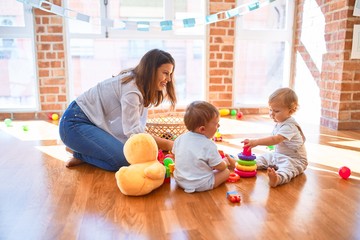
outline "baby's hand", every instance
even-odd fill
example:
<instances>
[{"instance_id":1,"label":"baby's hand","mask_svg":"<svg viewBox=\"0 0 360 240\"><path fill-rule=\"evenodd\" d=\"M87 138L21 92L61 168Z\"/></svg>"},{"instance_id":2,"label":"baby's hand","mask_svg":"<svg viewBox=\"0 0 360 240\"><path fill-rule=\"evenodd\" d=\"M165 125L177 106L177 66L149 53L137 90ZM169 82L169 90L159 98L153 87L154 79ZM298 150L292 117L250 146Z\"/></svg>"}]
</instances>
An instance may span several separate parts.
<instances>
[{"instance_id":1,"label":"baby's hand","mask_svg":"<svg viewBox=\"0 0 360 240\"><path fill-rule=\"evenodd\" d=\"M225 154L226 159L225 157L224 159L227 163L230 170L233 170L235 167L236 160L229 155L227 154Z\"/></svg>"},{"instance_id":2,"label":"baby's hand","mask_svg":"<svg viewBox=\"0 0 360 240\"><path fill-rule=\"evenodd\" d=\"M243 145L244 148L247 147L250 149L257 146L256 141L257 140L254 140L246 139L241 142L244 143L244 147Z\"/></svg>"}]
</instances>

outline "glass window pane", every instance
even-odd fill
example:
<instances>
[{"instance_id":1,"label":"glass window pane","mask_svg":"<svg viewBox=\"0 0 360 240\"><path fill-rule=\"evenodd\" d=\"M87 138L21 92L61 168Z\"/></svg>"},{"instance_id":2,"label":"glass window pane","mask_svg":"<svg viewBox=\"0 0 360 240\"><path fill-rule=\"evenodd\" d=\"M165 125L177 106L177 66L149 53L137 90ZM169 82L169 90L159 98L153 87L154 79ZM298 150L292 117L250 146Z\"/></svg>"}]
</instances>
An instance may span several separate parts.
<instances>
[{"instance_id":1,"label":"glass window pane","mask_svg":"<svg viewBox=\"0 0 360 240\"><path fill-rule=\"evenodd\" d=\"M195 17L193 18L204 17L205 19L204 12L204 0L198 0L197 3L198 4L194 4L193 0L186 0L188 1L180 0L175 0L175 18L178 19L190 18Z\"/></svg>"},{"instance_id":2,"label":"glass window pane","mask_svg":"<svg viewBox=\"0 0 360 240\"><path fill-rule=\"evenodd\" d=\"M111 0L109 2L108 9L110 18L115 19L119 18L121 19L125 19L129 18L132 19L136 18L141 19L162 19L164 15L164 11L163 0L150 0L152 1L146 0Z\"/></svg>"},{"instance_id":3,"label":"glass window pane","mask_svg":"<svg viewBox=\"0 0 360 240\"><path fill-rule=\"evenodd\" d=\"M236 81L234 93L235 95L235 104L238 106L267 106L267 100L270 93L283 85L283 76L285 48L285 42L270 42L242 40L237 43L242 48L239 48L236 56L237 58L235 77Z\"/></svg>"},{"instance_id":4,"label":"glass window pane","mask_svg":"<svg viewBox=\"0 0 360 240\"><path fill-rule=\"evenodd\" d=\"M24 6L22 3L15 1L1 1L0 4L0 26L25 27L24 12Z\"/></svg>"},{"instance_id":5,"label":"glass window pane","mask_svg":"<svg viewBox=\"0 0 360 240\"><path fill-rule=\"evenodd\" d=\"M86 33L101 34L101 16L100 9L101 11L100 4L101 2L98 0L67 0L67 8L72 10L78 13L84 14L90 17L89 23L81 20L76 20L69 18L68 24L70 33Z\"/></svg>"},{"instance_id":6,"label":"glass window pane","mask_svg":"<svg viewBox=\"0 0 360 240\"><path fill-rule=\"evenodd\" d=\"M37 103L36 98L36 79L34 67L33 47L31 39L27 38L0 38L0 70L1 74L0 79L0 109L14 109L19 108L23 109L30 108L35 108ZM21 71L19 71L19 66L21 66Z\"/></svg>"},{"instance_id":7,"label":"glass window pane","mask_svg":"<svg viewBox=\"0 0 360 240\"><path fill-rule=\"evenodd\" d=\"M70 75L73 89L72 100L85 91L99 82L119 73L123 69L134 67L139 63L141 57L150 49L157 48L167 51L174 57L176 64L174 75L178 100L178 105L186 105L191 101L198 99L204 99L204 70L204 59L203 61L204 44L204 40L130 40L108 39L73 39L70 41L71 61L72 71Z\"/></svg>"},{"instance_id":8,"label":"glass window pane","mask_svg":"<svg viewBox=\"0 0 360 240\"><path fill-rule=\"evenodd\" d=\"M195 21L199 21L200 19L204 20L205 19L204 8L205 5L204 0L197 0L197 4L194 4L194 2L190 0L185 1L183 0L175 0L175 20L181 21L188 18L195 18ZM205 33L204 23L202 23L196 22L195 26L187 28L183 27L175 28L175 34L184 35L204 35Z\"/></svg>"},{"instance_id":9,"label":"glass window pane","mask_svg":"<svg viewBox=\"0 0 360 240\"><path fill-rule=\"evenodd\" d=\"M278 0L268 5L255 10L251 12L247 13L241 17L242 21L242 28L247 29L285 29L286 19L287 0ZM249 4L249 0L243 1L238 1L238 5L241 5L245 3Z\"/></svg>"}]
</instances>

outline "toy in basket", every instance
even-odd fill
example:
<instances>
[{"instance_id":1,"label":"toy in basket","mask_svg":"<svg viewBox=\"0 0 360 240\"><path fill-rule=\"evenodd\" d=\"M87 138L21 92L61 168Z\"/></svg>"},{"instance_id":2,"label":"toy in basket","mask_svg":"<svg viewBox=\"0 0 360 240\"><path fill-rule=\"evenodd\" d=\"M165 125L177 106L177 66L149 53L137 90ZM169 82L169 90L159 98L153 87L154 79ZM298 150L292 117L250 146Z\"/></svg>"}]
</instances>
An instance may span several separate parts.
<instances>
[{"instance_id":1,"label":"toy in basket","mask_svg":"<svg viewBox=\"0 0 360 240\"><path fill-rule=\"evenodd\" d=\"M146 124L146 131L151 134L164 138L174 140L176 139L176 137L182 134L187 131L186 127L183 120L183 114L179 113L168 113L166 114L159 114L155 115L149 117Z\"/></svg>"}]
</instances>

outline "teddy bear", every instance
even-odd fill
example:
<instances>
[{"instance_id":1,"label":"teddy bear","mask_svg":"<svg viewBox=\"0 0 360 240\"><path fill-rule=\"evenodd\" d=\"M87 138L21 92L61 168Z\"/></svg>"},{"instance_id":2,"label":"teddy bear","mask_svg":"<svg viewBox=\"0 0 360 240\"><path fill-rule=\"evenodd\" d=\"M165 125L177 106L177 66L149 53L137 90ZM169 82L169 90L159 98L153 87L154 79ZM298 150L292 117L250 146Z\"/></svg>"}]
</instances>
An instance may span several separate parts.
<instances>
[{"instance_id":1,"label":"teddy bear","mask_svg":"<svg viewBox=\"0 0 360 240\"><path fill-rule=\"evenodd\" d=\"M155 140L149 133L137 133L139 134L134 134L125 142L123 151L126 158L130 165L126 167L122 167L114 174L120 191L125 195L134 196L141 196L149 193L163 184L166 171L165 167L157 160L158 152L158 148Z\"/></svg>"}]
</instances>

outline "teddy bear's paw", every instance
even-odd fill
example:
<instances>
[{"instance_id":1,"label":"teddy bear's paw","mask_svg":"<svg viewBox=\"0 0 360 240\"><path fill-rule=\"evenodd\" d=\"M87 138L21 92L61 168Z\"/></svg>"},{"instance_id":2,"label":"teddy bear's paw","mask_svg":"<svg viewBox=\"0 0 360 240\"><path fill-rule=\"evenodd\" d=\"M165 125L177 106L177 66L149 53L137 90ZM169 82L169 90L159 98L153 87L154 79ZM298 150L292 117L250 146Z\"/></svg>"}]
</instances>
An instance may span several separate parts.
<instances>
[{"instance_id":1,"label":"teddy bear's paw","mask_svg":"<svg viewBox=\"0 0 360 240\"><path fill-rule=\"evenodd\" d=\"M144 169L144 172L145 176L151 179L156 180L164 178L166 171L165 166L157 162L155 162L155 163Z\"/></svg>"}]
</instances>

